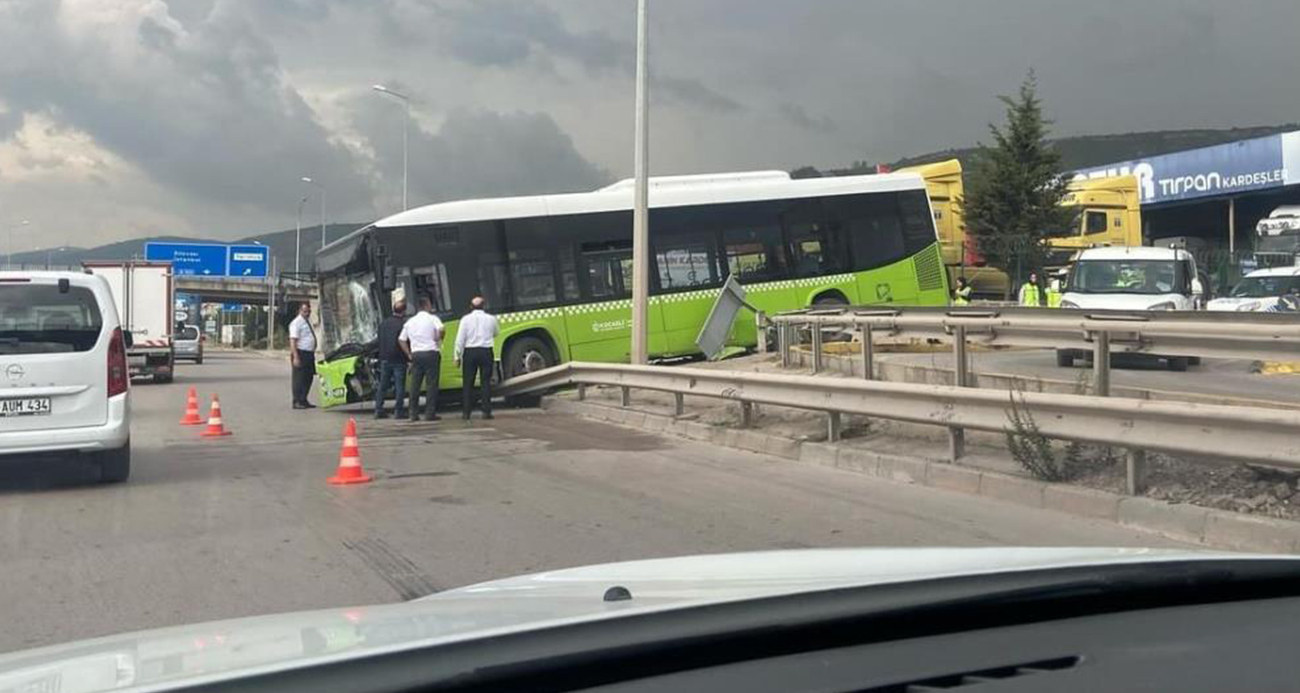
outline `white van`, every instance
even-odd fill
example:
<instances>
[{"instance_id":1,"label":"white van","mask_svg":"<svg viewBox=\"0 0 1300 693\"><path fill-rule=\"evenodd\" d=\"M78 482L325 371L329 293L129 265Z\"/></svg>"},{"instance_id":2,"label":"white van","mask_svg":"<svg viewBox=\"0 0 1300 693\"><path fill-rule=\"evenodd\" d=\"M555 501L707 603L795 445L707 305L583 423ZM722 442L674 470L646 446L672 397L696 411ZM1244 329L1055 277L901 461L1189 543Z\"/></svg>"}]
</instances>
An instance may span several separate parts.
<instances>
[{"instance_id":1,"label":"white van","mask_svg":"<svg viewBox=\"0 0 1300 693\"><path fill-rule=\"evenodd\" d=\"M90 454L99 465L103 481L124 481L130 474L130 429L129 376L126 354L127 344L108 283L100 276L71 272L0 271L0 464L16 458L50 454Z\"/></svg>"},{"instance_id":2,"label":"white van","mask_svg":"<svg viewBox=\"0 0 1300 693\"><path fill-rule=\"evenodd\" d=\"M1276 305L1282 296L1295 292L1300 292L1300 267L1289 266L1263 269L1248 273L1230 292L1228 296L1211 300L1207 306L1207 310L1254 312L1265 311L1271 306Z\"/></svg>"},{"instance_id":3,"label":"white van","mask_svg":"<svg viewBox=\"0 0 1300 693\"><path fill-rule=\"evenodd\" d=\"M1116 310L1194 310L1202 307L1204 297L1194 258L1187 250L1173 248L1146 247L1104 247L1081 251L1070 268L1060 308ZM1075 358L1084 358L1088 355L1080 350L1057 350L1057 361L1059 366L1071 366ZM1170 370L1181 371L1196 360L1181 356L1155 356L1165 360Z\"/></svg>"}]
</instances>

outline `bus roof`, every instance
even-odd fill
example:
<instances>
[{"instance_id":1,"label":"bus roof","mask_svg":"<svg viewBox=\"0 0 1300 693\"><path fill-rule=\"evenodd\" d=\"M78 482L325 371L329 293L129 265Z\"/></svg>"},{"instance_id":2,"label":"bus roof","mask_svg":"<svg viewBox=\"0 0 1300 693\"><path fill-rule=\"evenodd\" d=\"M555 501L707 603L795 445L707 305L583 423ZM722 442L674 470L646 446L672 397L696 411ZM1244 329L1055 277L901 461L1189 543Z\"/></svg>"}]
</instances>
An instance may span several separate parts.
<instances>
[{"instance_id":1,"label":"bus roof","mask_svg":"<svg viewBox=\"0 0 1300 693\"><path fill-rule=\"evenodd\" d=\"M921 175L908 173L819 178L794 180L780 170L682 176L652 177L650 181L650 207L672 207L698 205L925 189ZM450 201L407 210L375 222L372 226L382 228L444 224L491 220L631 210L633 206L634 187L629 179L592 192Z\"/></svg>"}]
</instances>

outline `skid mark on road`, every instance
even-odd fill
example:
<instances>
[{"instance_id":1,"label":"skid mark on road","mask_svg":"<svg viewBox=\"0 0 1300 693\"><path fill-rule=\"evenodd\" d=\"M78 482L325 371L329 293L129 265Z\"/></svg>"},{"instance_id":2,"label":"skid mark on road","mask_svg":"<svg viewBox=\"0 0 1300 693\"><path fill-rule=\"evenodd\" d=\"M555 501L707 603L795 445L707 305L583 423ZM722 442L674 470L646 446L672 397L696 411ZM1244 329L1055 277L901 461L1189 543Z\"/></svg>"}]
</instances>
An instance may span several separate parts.
<instances>
[{"instance_id":1,"label":"skid mark on road","mask_svg":"<svg viewBox=\"0 0 1300 693\"><path fill-rule=\"evenodd\" d=\"M377 537L366 537L360 539L343 541L343 545L359 557L367 567L371 569L396 591L404 601L434 593L440 590L417 566L382 539Z\"/></svg>"}]
</instances>

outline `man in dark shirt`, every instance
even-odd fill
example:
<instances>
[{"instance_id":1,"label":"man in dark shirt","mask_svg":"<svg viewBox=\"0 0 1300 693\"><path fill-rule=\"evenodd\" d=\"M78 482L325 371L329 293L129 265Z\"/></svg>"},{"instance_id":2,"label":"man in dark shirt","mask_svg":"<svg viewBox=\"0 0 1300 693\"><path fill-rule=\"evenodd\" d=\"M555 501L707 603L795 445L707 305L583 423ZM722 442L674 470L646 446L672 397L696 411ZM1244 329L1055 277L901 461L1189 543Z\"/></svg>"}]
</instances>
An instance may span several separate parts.
<instances>
[{"instance_id":1,"label":"man in dark shirt","mask_svg":"<svg viewBox=\"0 0 1300 693\"><path fill-rule=\"evenodd\" d=\"M403 299L394 300L392 315L384 319L379 326L378 339L379 378L375 388L375 419L382 419L388 416L384 409L384 402L389 383L392 382L395 390L395 414L399 419L407 416L405 405L407 368L408 360L398 341L406 320L406 305Z\"/></svg>"}]
</instances>

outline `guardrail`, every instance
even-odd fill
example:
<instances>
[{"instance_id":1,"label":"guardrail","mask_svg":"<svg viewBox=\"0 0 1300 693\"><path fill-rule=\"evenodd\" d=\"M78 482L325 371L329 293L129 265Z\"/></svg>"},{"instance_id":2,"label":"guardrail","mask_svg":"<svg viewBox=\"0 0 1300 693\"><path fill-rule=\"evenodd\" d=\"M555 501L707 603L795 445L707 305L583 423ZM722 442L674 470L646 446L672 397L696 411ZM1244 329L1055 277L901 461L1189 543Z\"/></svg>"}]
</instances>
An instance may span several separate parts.
<instances>
[{"instance_id":1,"label":"guardrail","mask_svg":"<svg viewBox=\"0 0 1300 693\"><path fill-rule=\"evenodd\" d=\"M736 401L740 404L742 426L750 425L754 403L826 412L831 440L837 439L842 413L946 427L950 430L972 429L1000 433L1009 429L1009 412L1014 406L1031 413L1041 434L1051 438L1130 448L1140 452L1129 462L1130 493L1141 487L1143 455L1147 450L1300 468L1300 411L1247 407L1026 392L1021 393L970 388L796 375L748 373L684 367L638 366L573 362L511 379L498 386L497 395L514 396L576 384L582 399L588 386L609 386L622 388L622 406L629 406L632 390L651 390L675 394L677 415L683 414L685 395Z\"/></svg>"},{"instance_id":2,"label":"guardrail","mask_svg":"<svg viewBox=\"0 0 1300 693\"><path fill-rule=\"evenodd\" d=\"M874 339L877 335L938 341L953 344L955 386L962 388L970 386L968 344L1064 349L1089 352L1093 366L1093 397L1110 396L1110 355L1115 352L1182 357L1210 357L1270 360L1295 359L1300 353L1300 316L1275 313L1113 311L1000 307L990 308L962 308L844 309L795 311L774 316L769 320L775 327L783 367L791 366L791 347L805 331L810 336L813 374L823 370L823 331L857 330L860 339L863 379L874 380ZM1128 489L1133 494L1144 486L1145 466L1141 448L1135 448L1128 461ZM952 458L964 455L964 427L955 425L949 428ZM1117 400L1106 400L1103 407Z\"/></svg>"}]
</instances>

